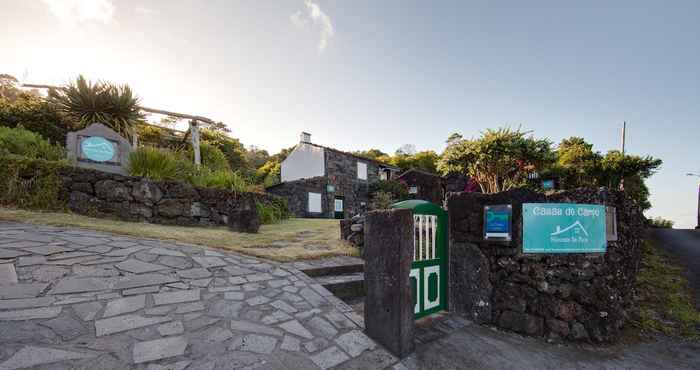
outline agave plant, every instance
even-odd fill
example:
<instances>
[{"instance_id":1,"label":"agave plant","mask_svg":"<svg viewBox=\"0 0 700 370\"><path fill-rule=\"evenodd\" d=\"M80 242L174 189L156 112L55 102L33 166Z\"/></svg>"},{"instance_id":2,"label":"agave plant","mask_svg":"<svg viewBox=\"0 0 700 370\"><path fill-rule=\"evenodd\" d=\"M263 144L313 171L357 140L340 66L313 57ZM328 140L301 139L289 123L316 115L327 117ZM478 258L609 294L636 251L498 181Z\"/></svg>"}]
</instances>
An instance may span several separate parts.
<instances>
[{"instance_id":1,"label":"agave plant","mask_svg":"<svg viewBox=\"0 0 700 370\"><path fill-rule=\"evenodd\" d=\"M74 81L59 89L50 89L49 94L49 100L56 106L58 110L83 127L95 122L101 123L106 125L127 138L131 137L135 125L144 119L144 114L140 111L139 100L128 85L116 85L108 82L100 81L93 83L87 80L81 75Z\"/></svg>"}]
</instances>

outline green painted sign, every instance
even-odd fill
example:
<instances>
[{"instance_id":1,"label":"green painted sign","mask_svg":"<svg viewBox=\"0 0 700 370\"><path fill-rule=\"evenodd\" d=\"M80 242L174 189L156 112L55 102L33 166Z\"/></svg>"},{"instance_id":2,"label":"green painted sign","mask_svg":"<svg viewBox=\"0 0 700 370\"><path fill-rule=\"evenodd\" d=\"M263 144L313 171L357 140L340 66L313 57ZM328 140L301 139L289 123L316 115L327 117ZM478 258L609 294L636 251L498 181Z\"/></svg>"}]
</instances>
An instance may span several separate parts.
<instances>
[{"instance_id":1,"label":"green painted sign","mask_svg":"<svg viewBox=\"0 0 700 370\"><path fill-rule=\"evenodd\" d=\"M604 206L587 204L551 203L525 203L523 207L523 253L588 253L605 252L607 247L606 230L606 211Z\"/></svg>"},{"instance_id":2,"label":"green painted sign","mask_svg":"<svg viewBox=\"0 0 700 370\"><path fill-rule=\"evenodd\" d=\"M97 136L92 136L81 141L81 152L86 158L96 162L106 162L114 158L116 152L112 143L103 137Z\"/></svg>"}]
</instances>

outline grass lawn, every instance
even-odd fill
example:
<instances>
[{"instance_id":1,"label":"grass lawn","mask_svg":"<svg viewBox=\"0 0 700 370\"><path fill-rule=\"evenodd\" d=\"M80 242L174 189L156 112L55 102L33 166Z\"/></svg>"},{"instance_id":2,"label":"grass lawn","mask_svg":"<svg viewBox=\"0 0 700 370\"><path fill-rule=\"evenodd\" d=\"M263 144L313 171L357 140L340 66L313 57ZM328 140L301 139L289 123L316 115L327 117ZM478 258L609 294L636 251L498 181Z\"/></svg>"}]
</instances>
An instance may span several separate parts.
<instances>
[{"instance_id":1,"label":"grass lawn","mask_svg":"<svg viewBox=\"0 0 700 370\"><path fill-rule=\"evenodd\" d=\"M0 208L0 221L14 221L44 225L77 227L136 237L171 240L229 250L282 262L345 255L358 256L358 249L341 240L338 220L318 219L291 219L275 224L263 225L257 234L235 233L224 227L205 227L173 226L128 222L109 219L102 219L67 213L43 212Z\"/></svg>"},{"instance_id":2,"label":"grass lawn","mask_svg":"<svg viewBox=\"0 0 700 370\"><path fill-rule=\"evenodd\" d=\"M696 340L700 339L700 311L696 308L692 299L687 280L683 274L683 269L676 264L670 257L647 241L644 245L642 262L637 280L637 303L639 310L636 324L642 331L653 332L659 332L672 336L678 336Z\"/></svg>"}]
</instances>

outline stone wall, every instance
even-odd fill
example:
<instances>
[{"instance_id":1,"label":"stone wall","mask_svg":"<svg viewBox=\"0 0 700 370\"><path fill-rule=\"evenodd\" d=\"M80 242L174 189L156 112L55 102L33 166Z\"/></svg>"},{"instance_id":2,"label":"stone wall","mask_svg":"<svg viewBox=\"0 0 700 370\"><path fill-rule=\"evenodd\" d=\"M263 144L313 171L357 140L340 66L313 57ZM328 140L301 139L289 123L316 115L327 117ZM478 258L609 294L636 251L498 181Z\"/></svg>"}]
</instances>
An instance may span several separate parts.
<instances>
[{"instance_id":1,"label":"stone wall","mask_svg":"<svg viewBox=\"0 0 700 370\"><path fill-rule=\"evenodd\" d=\"M129 221L143 221L160 224L191 225L229 225L233 230L245 232L257 232L260 224L255 201L269 202L273 199L271 195L252 193L239 193L221 189L195 187L187 183L179 182L156 182L142 178L125 176L93 170L73 167L67 167L60 170L60 174L63 180L63 195L66 199L71 210L76 213L101 217L114 217Z\"/></svg>"},{"instance_id":2,"label":"stone wall","mask_svg":"<svg viewBox=\"0 0 700 370\"><path fill-rule=\"evenodd\" d=\"M409 170L400 176L398 179L406 184L409 188L414 186L418 189L416 194L410 194L410 198L425 200L436 204L442 206L444 199L444 179L438 175L418 170Z\"/></svg>"},{"instance_id":3,"label":"stone wall","mask_svg":"<svg viewBox=\"0 0 700 370\"><path fill-rule=\"evenodd\" d=\"M289 211L297 217L308 218L335 218L334 208L335 198L340 196L343 200L344 211L343 217L348 218L365 212L369 203L369 184L379 179L377 163L368 160L364 161L350 154L326 148L324 152L325 156L326 175L307 179L303 179L281 183L267 188L267 192L287 199ZM308 213L308 192L322 193L322 213ZM367 164L367 180L361 180L357 178L357 161L361 161ZM328 192L329 185L334 189Z\"/></svg>"},{"instance_id":4,"label":"stone wall","mask_svg":"<svg viewBox=\"0 0 700 370\"><path fill-rule=\"evenodd\" d=\"M520 189L496 194L454 193L448 195L448 207L450 218L450 301L451 310L468 315L471 319L528 335L543 337L553 340L567 340L601 342L612 342L618 339L631 307L634 283L641 257L642 239L644 231L644 219L640 209L622 193L601 188L544 194ZM606 254L522 254L522 204L537 202L603 204L617 208L618 242L609 242ZM509 204L513 206L513 240L509 242L487 242L483 240L483 206Z\"/></svg>"},{"instance_id":5,"label":"stone wall","mask_svg":"<svg viewBox=\"0 0 700 370\"><path fill-rule=\"evenodd\" d=\"M327 192L328 179L324 177L314 177L314 178L291 181L278 184L267 188L265 192L287 199L288 207L289 212L296 217L305 218L328 218L332 217L333 207L333 194ZM308 212L308 192L318 193L322 194L322 213L312 213Z\"/></svg>"},{"instance_id":6,"label":"stone wall","mask_svg":"<svg viewBox=\"0 0 700 370\"><path fill-rule=\"evenodd\" d=\"M335 190L334 196L338 196L343 197L344 203L344 212L346 218L366 212L369 201L369 184L379 180L379 168L376 162L361 159L343 152L328 149L325 151L326 173L329 184L334 186ZM367 180L362 180L357 178L357 161L367 163Z\"/></svg>"},{"instance_id":7,"label":"stone wall","mask_svg":"<svg viewBox=\"0 0 700 370\"><path fill-rule=\"evenodd\" d=\"M346 240L357 247L362 253L364 246L364 232L365 216L357 215L349 219L343 219L339 221L341 239Z\"/></svg>"}]
</instances>

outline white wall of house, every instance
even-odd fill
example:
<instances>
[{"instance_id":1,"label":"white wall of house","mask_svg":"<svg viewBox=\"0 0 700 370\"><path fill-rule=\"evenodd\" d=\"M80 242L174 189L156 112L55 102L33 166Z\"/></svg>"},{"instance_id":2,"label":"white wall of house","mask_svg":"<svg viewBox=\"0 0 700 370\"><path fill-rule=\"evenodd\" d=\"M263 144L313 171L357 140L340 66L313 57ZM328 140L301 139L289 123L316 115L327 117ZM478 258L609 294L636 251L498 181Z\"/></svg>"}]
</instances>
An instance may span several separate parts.
<instances>
[{"instance_id":1,"label":"white wall of house","mask_svg":"<svg viewBox=\"0 0 700 370\"><path fill-rule=\"evenodd\" d=\"M324 149L319 147L300 142L295 148L281 164L281 182L293 181L304 178L311 178L325 175L324 160Z\"/></svg>"}]
</instances>

